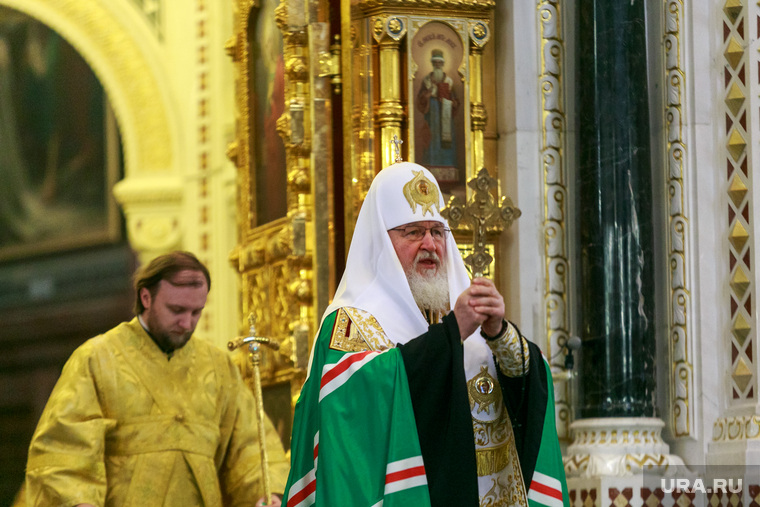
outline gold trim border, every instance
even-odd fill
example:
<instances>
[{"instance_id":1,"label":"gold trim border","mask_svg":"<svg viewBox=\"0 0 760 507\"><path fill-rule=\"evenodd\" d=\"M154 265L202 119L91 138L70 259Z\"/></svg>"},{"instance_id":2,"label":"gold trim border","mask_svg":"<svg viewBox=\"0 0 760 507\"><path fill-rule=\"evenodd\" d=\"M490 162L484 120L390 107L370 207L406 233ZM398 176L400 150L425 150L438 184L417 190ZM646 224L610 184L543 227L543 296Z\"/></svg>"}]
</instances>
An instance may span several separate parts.
<instances>
[{"instance_id":1,"label":"gold trim border","mask_svg":"<svg viewBox=\"0 0 760 507\"><path fill-rule=\"evenodd\" d=\"M569 273L567 226L566 221L568 210L567 168L564 156L566 137L566 117L564 107L565 42L562 38L562 13L560 0L542 0L538 6L537 13L540 30L541 69L538 82L541 99L542 136L540 149L544 187L544 243L545 277L544 301L546 334L548 338L549 357L565 357L559 354L570 336L568 311L569 305L568 279ZM571 425L570 386L568 382L555 383L555 410L558 435L561 440L569 441L571 437ZM555 369L564 365L551 365Z\"/></svg>"},{"instance_id":2,"label":"gold trim border","mask_svg":"<svg viewBox=\"0 0 760 507\"><path fill-rule=\"evenodd\" d=\"M670 418L673 434L676 438L693 436L694 404L692 398L694 391L694 371L691 334L691 294L689 270L691 256L689 250L689 219L686 213L688 196L685 191L688 159L688 148L684 133L687 98L686 73L683 66L682 29L684 22L684 0L669 0L664 5L663 33L665 93L665 145L667 149L667 180L669 200L668 228L669 232L667 239L669 266L668 272L670 309L668 315L670 363L669 380L670 402Z\"/></svg>"},{"instance_id":3,"label":"gold trim border","mask_svg":"<svg viewBox=\"0 0 760 507\"><path fill-rule=\"evenodd\" d=\"M713 427L713 433L712 438L713 442L734 442L750 440L760 440L760 415L750 415L748 416L726 417L718 418Z\"/></svg>"}]
</instances>

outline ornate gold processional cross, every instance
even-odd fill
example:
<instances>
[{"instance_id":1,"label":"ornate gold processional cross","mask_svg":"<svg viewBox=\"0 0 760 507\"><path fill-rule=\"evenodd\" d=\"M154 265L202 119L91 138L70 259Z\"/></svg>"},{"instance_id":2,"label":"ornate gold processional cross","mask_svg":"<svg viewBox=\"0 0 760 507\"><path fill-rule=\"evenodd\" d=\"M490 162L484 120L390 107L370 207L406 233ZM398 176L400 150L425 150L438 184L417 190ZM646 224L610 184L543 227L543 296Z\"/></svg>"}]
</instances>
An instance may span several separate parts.
<instances>
[{"instance_id":1,"label":"ornate gold processional cross","mask_svg":"<svg viewBox=\"0 0 760 507\"><path fill-rule=\"evenodd\" d=\"M474 277L480 277L493 260L486 247L486 231L502 231L510 226L521 214L521 210L513 206L511 199L505 196L501 197L498 204L490 189L498 189L498 181L490 176L484 167L466 183L473 191L472 195L466 204L462 204L461 199L452 195L448 203L439 213L448 221L450 228L457 228L461 222L465 229L473 230L473 252L465 258L464 262L470 266Z\"/></svg>"},{"instance_id":2,"label":"ornate gold processional cross","mask_svg":"<svg viewBox=\"0 0 760 507\"><path fill-rule=\"evenodd\" d=\"M232 351L248 343L250 361L253 367L254 385L254 391L256 402L257 422L261 454L262 476L266 506L272 503L267 451L266 448L265 415L263 404L260 368L260 359L261 345L265 345L275 350L279 350L279 343L275 340L263 337L256 336L255 319L252 313L248 317L249 325L249 336L236 338L228 342L228 349Z\"/></svg>"}]
</instances>

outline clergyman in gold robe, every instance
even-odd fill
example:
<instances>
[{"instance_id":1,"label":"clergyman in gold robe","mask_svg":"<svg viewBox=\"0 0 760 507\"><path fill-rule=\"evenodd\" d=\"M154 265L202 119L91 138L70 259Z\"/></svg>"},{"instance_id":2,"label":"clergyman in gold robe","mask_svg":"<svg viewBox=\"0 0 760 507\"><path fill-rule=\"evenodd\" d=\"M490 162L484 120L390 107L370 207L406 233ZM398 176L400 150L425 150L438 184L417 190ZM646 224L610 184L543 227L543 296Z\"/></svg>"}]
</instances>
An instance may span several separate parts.
<instances>
[{"instance_id":1,"label":"clergyman in gold robe","mask_svg":"<svg viewBox=\"0 0 760 507\"><path fill-rule=\"evenodd\" d=\"M43 506L93 505L98 506L252 506L263 503L260 451L253 396L226 352L192 335L206 302L210 284L208 269L188 252L174 252L153 260L135 275L137 317L87 341L70 356L42 414L29 449L26 478L26 505ZM283 492L288 469L282 445L271 423L267 418L267 448L272 492ZM280 505L279 497L268 505Z\"/></svg>"}]
</instances>

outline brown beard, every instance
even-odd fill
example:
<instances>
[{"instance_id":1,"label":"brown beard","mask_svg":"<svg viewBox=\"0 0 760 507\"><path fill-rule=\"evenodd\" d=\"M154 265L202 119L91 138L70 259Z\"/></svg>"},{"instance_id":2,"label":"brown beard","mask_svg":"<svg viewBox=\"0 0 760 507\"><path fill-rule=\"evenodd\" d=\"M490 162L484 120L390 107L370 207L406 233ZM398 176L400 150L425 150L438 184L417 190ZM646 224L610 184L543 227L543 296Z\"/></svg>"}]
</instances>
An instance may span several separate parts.
<instances>
[{"instance_id":1,"label":"brown beard","mask_svg":"<svg viewBox=\"0 0 760 507\"><path fill-rule=\"evenodd\" d=\"M156 320L150 315L148 315L145 322L148 327L151 336L163 352L168 353L183 347L190 339L194 331L194 329L184 333L173 333L160 326Z\"/></svg>"}]
</instances>

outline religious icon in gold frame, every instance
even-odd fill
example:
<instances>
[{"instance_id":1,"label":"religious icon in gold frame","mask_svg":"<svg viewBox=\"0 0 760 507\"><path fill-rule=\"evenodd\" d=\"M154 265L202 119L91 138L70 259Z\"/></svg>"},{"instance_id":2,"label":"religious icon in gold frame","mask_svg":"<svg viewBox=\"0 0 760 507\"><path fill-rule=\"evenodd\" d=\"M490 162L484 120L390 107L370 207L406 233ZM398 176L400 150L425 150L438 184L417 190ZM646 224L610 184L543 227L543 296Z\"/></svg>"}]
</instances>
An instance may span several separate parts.
<instances>
[{"instance_id":1,"label":"religious icon in gold frame","mask_svg":"<svg viewBox=\"0 0 760 507\"><path fill-rule=\"evenodd\" d=\"M287 184L286 151L284 143L279 131L279 122L285 110L285 68L282 32L276 22L275 10L280 0L259 0L251 10L249 21L249 34L248 39L250 52L249 69L252 92L250 96L251 122L250 129L251 133L250 166L253 197L253 227L264 225L285 216L287 212L287 201L286 188Z\"/></svg>"},{"instance_id":2,"label":"religious icon in gold frame","mask_svg":"<svg viewBox=\"0 0 760 507\"><path fill-rule=\"evenodd\" d=\"M412 38L410 48L412 67L417 69L412 78L412 94L410 98L414 127L414 161L428 168L436 177L444 192L448 194L465 183L466 171L466 91L463 81L463 71L466 67L466 52L460 35L449 23L441 21L431 21L421 25Z\"/></svg>"},{"instance_id":3,"label":"religious icon in gold frame","mask_svg":"<svg viewBox=\"0 0 760 507\"><path fill-rule=\"evenodd\" d=\"M0 6L0 195L0 261L119 241L123 237L121 217L110 190L121 174L121 145L115 120L102 85L89 65L67 40L44 23L20 11Z\"/></svg>"}]
</instances>

